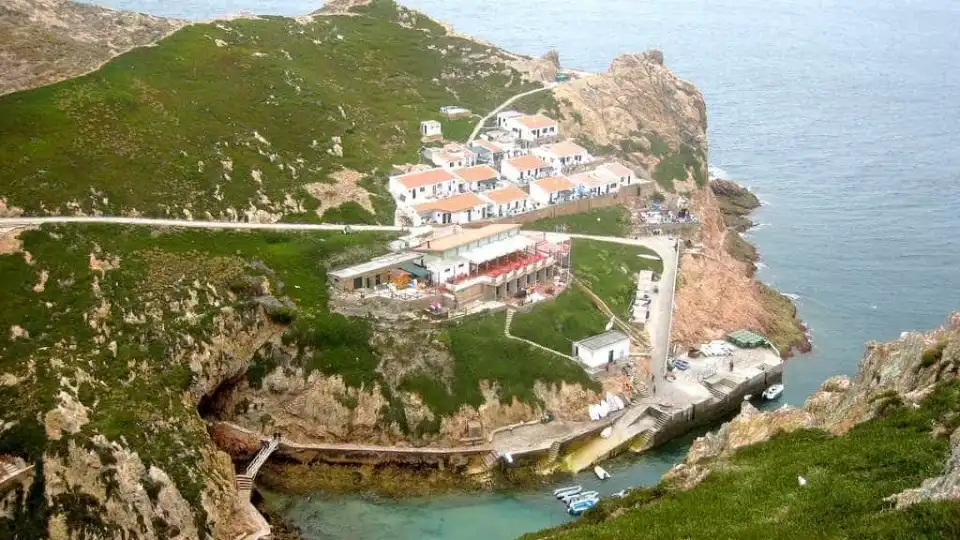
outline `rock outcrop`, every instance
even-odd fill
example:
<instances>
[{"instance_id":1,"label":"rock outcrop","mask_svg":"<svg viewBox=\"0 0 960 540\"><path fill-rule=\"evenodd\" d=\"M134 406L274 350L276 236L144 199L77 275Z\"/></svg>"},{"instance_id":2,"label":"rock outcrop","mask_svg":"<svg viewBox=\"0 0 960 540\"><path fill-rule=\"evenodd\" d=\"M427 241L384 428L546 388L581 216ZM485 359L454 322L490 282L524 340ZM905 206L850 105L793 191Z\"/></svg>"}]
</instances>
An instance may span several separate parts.
<instances>
[{"instance_id":1,"label":"rock outcrop","mask_svg":"<svg viewBox=\"0 0 960 540\"><path fill-rule=\"evenodd\" d=\"M694 442L684 462L667 473L664 478L685 489L693 487L705 478L712 469L724 467L724 458L743 446L766 441L775 434L810 428L821 429L840 436L858 424L873 418L891 403L915 405L932 392L936 385L945 381L957 379L960 374L960 312L951 315L943 326L926 333L914 332L904 333L899 340L887 343L869 342L858 373L852 381L843 375L829 379L799 409L787 406L771 412L759 412L746 401L740 414L715 432L699 438ZM920 487L906 491L891 498L900 507L924 500L957 499L960 495L960 428L951 435L952 454L942 476L924 481Z\"/></svg>"},{"instance_id":2,"label":"rock outcrop","mask_svg":"<svg viewBox=\"0 0 960 540\"><path fill-rule=\"evenodd\" d=\"M95 5L76 3L69 0L5 0L0 7L0 95L57 82L95 70L108 60L133 48L154 43L184 25L185 21L161 18L133 12L119 11Z\"/></svg>"},{"instance_id":3,"label":"rock outcrop","mask_svg":"<svg viewBox=\"0 0 960 540\"><path fill-rule=\"evenodd\" d=\"M599 145L625 146L620 141L629 141L638 148L649 150L650 144L644 134L654 134L675 149L683 143L703 153L707 151L707 130L706 107L702 94L694 85L679 78L664 65L663 54L658 50L643 53L625 54L614 59L607 72L585 76L557 86L554 93L564 117L561 128L563 132L574 138L587 138Z\"/></svg>"}]
</instances>

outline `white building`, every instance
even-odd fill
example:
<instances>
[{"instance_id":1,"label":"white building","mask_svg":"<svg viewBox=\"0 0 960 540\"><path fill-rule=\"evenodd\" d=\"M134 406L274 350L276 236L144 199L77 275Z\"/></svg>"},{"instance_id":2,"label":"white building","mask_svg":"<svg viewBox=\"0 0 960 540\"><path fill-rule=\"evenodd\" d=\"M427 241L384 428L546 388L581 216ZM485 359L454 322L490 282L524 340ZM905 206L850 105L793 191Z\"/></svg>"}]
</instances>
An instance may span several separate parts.
<instances>
[{"instance_id":1,"label":"white building","mask_svg":"<svg viewBox=\"0 0 960 540\"><path fill-rule=\"evenodd\" d=\"M514 110L510 110L506 111L503 111L497 114L497 127L509 131L509 128L507 126L508 121L512 119L524 116L524 114Z\"/></svg>"},{"instance_id":2,"label":"white building","mask_svg":"<svg viewBox=\"0 0 960 540\"><path fill-rule=\"evenodd\" d=\"M516 141L485 138L478 138L471 143L470 150L476 154L478 162L488 164L499 170L503 160L518 157L528 152L514 142Z\"/></svg>"},{"instance_id":3,"label":"white building","mask_svg":"<svg viewBox=\"0 0 960 540\"><path fill-rule=\"evenodd\" d=\"M390 177L388 183L388 189L398 201L423 201L445 197L460 192L461 179L448 170L437 168L423 171L418 171Z\"/></svg>"},{"instance_id":4,"label":"white building","mask_svg":"<svg viewBox=\"0 0 960 540\"><path fill-rule=\"evenodd\" d=\"M572 199L576 190L575 184L568 178L561 176L554 176L541 179L530 184L530 197L536 202L541 205L556 204L566 202Z\"/></svg>"},{"instance_id":5,"label":"white building","mask_svg":"<svg viewBox=\"0 0 960 540\"><path fill-rule=\"evenodd\" d=\"M411 217L415 228L427 223L440 224L461 224L485 218L486 214L487 202L475 194L467 192L447 198L420 204L414 208L414 213Z\"/></svg>"},{"instance_id":6,"label":"white building","mask_svg":"<svg viewBox=\"0 0 960 540\"><path fill-rule=\"evenodd\" d=\"M620 184L615 178L598 175L595 171L573 174L569 178L577 187L577 194L584 196L599 196L606 195L610 193L616 193L619 189Z\"/></svg>"},{"instance_id":7,"label":"white building","mask_svg":"<svg viewBox=\"0 0 960 540\"><path fill-rule=\"evenodd\" d=\"M530 154L506 160L501 165L501 172L504 178L521 185L525 185L531 181L548 175L552 173L552 166L541 158L531 154Z\"/></svg>"},{"instance_id":8,"label":"white building","mask_svg":"<svg viewBox=\"0 0 960 540\"><path fill-rule=\"evenodd\" d=\"M435 137L442 138L442 127L439 121L432 120L421 121L420 128L421 136L425 138L433 138Z\"/></svg>"},{"instance_id":9,"label":"white building","mask_svg":"<svg viewBox=\"0 0 960 540\"><path fill-rule=\"evenodd\" d=\"M547 138L557 137L559 134L559 127L556 121L544 115L538 114L536 115L524 115L508 117L504 119L503 127L513 133L515 137L528 142L535 142Z\"/></svg>"},{"instance_id":10,"label":"white building","mask_svg":"<svg viewBox=\"0 0 960 540\"><path fill-rule=\"evenodd\" d=\"M531 201L525 192L514 185L510 185L506 187L483 193L482 196L491 202L487 208L487 217L494 218L508 217L527 212L532 209L533 205Z\"/></svg>"},{"instance_id":11,"label":"white building","mask_svg":"<svg viewBox=\"0 0 960 540\"><path fill-rule=\"evenodd\" d=\"M452 171L454 175L461 179L465 188L471 191L482 191L495 188L498 181L499 175L495 169L488 165L475 165L475 166L456 169Z\"/></svg>"},{"instance_id":12,"label":"white building","mask_svg":"<svg viewBox=\"0 0 960 540\"><path fill-rule=\"evenodd\" d=\"M544 145L534 149L533 153L543 159L553 167L555 174L564 174L568 168L590 163L593 159L587 150L570 140L559 142L559 143Z\"/></svg>"},{"instance_id":13,"label":"white building","mask_svg":"<svg viewBox=\"0 0 960 540\"><path fill-rule=\"evenodd\" d=\"M464 145L459 143L449 143L440 148L424 148L421 152L424 158L435 166L442 168L450 169L475 166L477 162L477 156Z\"/></svg>"},{"instance_id":14,"label":"white building","mask_svg":"<svg viewBox=\"0 0 960 540\"><path fill-rule=\"evenodd\" d=\"M611 363L628 359L630 354L630 338L621 331L610 331L573 343L573 356L590 369L600 369Z\"/></svg>"},{"instance_id":15,"label":"white building","mask_svg":"<svg viewBox=\"0 0 960 540\"><path fill-rule=\"evenodd\" d=\"M632 170L618 162L613 162L601 165L595 169L594 174L599 177L610 178L615 179L620 186L632 185L636 179L634 172Z\"/></svg>"}]
</instances>

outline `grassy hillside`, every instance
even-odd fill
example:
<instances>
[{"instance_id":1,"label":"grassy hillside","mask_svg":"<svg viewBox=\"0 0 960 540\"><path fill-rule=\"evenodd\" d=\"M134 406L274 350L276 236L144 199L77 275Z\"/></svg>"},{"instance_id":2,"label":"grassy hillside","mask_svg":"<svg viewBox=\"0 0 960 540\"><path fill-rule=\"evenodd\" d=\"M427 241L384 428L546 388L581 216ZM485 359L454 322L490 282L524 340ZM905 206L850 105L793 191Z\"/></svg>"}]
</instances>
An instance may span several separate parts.
<instances>
[{"instance_id":1,"label":"grassy hillside","mask_svg":"<svg viewBox=\"0 0 960 540\"><path fill-rule=\"evenodd\" d=\"M883 417L859 425L843 436L835 437L814 429L778 436L771 441L744 448L727 461L714 465L714 471L693 491L677 492L669 484L633 492L624 500L606 502L580 520L560 529L533 534L527 538L580 539L772 538L795 539L824 538L873 539L877 538L932 539L960 537L960 502L921 503L902 510L892 510L883 498L920 484L923 479L940 475L949 450L949 436L960 424L960 383L944 383L916 409L893 401L883 407ZM806 476L808 485L800 487L796 476Z\"/></svg>"},{"instance_id":2,"label":"grassy hillside","mask_svg":"<svg viewBox=\"0 0 960 540\"><path fill-rule=\"evenodd\" d=\"M99 488L80 487L74 492L58 495L49 509L36 498L15 512L14 518L43 524L48 511L67 516L67 524L78 531L119 533L110 522L100 500L85 495L85 489L106 490L106 500L116 497L117 450L136 452L148 467L153 465L165 471L195 512L199 531L207 527L200 501L204 489L215 489L217 475L203 455L213 449L196 409L198 398L231 360L244 361L226 353L203 360L206 353L243 344L215 344L218 337L259 329L258 305L264 305L269 317L285 321L295 312L264 299L287 296L308 307L298 313L303 321L327 320L325 264L343 264L383 250L387 235L261 235L91 226L46 228L22 233L22 252L0 255L0 303L5 307L0 312L0 424L0 454L11 454L36 464L42 478L41 459L66 458L74 445L100 455ZM12 524L0 518L0 531ZM43 481L33 485L43 491Z\"/></svg>"},{"instance_id":3,"label":"grassy hillside","mask_svg":"<svg viewBox=\"0 0 960 540\"><path fill-rule=\"evenodd\" d=\"M352 16L316 17L312 23L277 17L190 25L156 45L123 55L93 74L59 84L0 97L0 150L0 199L29 213L141 213L153 216L201 217L251 219L259 209L276 217L286 214L314 215L321 202L303 186L333 181L328 176L345 167L369 175L356 195L340 188L319 197L326 200L322 210L352 200L350 211L331 214L330 219L392 221L392 202L385 193L385 177L391 164L416 161L420 119L438 118L441 105L462 105L483 114L508 96L533 87L505 65L498 50L450 36L438 24L385 0L376 0Z\"/></svg>"},{"instance_id":4,"label":"grassy hillside","mask_svg":"<svg viewBox=\"0 0 960 540\"><path fill-rule=\"evenodd\" d=\"M586 212L551 218L540 219L526 225L527 228L543 231L554 232L559 230L565 232L579 234L602 235L626 237L630 235L631 229L631 219L629 210L622 206L616 205L608 207L593 209Z\"/></svg>"}]
</instances>

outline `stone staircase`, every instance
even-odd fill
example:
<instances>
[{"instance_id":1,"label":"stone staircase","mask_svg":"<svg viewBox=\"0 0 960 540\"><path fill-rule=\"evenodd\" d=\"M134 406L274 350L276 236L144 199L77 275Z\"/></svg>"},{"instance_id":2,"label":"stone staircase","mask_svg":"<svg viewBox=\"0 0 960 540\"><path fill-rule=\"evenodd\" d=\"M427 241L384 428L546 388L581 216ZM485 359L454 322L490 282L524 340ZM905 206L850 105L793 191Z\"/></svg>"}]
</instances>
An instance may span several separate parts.
<instances>
[{"instance_id":1,"label":"stone staircase","mask_svg":"<svg viewBox=\"0 0 960 540\"><path fill-rule=\"evenodd\" d=\"M655 424L654 431L658 431L664 427L668 423L670 419L670 415L663 411L655 407L651 407L649 410L649 414L655 418Z\"/></svg>"},{"instance_id":2,"label":"stone staircase","mask_svg":"<svg viewBox=\"0 0 960 540\"><path fill-rule=\"evenodd\" d=\"M722 401L728 398L731 393L735 390L735 383L726 379L722 379L715 383L704 383L704 385L713 396L715 399Z\"/></svg>"},{"instance_id":3,"label":"stone staircase","mask_svg":"<svg viewBox=\"0 0 960 540\"><path fill-rule=\"evenodd\" d=\"M639 395L642 398L650 397L651 395L650 389L645 381L643 381L635 374L631 375L630 382L635 394Z\"/></svg>"},{"instance_id":4,"label":"stone staircase","mask_svg":"<svg viewBox=\"0 0 960 540\"><path fill-rule=\"evenodd\" d=\"M244 474L237 474L236 477L236 486L238 491L241 495L245 493L248 494L253 491L253 486L254 482L252 478Z\"/></svg>"},{"instance_id":5,"label":"stone staircase","mask_svg":"<svg viewBox=\"0 0 960 540\"><path fill-rule=\"evenodd\" d=\"M484 468L488 470L493 468L493 467L499 460L499 453L495 451L491 451L483 456L483 462Z\"/></svg>"},{"instance_id":6,"label":"stone staircase","mask_svg":"<svg viewBox=\"0 0 960 540\"><path fill-rule=\"evenodd\" d=\"M0 478L1 478L18 473L19 469L12 463L6 461L0 460Z\"/></svg>"},{"instance_id":7,"label":"stone staircase","mask_svg":"<svg viewBox=\"0 0 960 540\"><path fill-rule=\"evenodd\" d=\"M638 434L630 444L630 451L637 453L645 451L648 447L652 439L653 433L652 431L648 429Z\"/></svg>"},{"instance_id":8,"label":"stone staircase","mask_svg":"<svg viewBox=\"0 0 960 540\"><path fill-rule=\"evenodd\" d=\"M515 316L516 310L512 309L507 309L506 314L506 320L504 329L504 333L506 337L511 337L510 330L514 316Z\"/></svg>"}]
</instances>

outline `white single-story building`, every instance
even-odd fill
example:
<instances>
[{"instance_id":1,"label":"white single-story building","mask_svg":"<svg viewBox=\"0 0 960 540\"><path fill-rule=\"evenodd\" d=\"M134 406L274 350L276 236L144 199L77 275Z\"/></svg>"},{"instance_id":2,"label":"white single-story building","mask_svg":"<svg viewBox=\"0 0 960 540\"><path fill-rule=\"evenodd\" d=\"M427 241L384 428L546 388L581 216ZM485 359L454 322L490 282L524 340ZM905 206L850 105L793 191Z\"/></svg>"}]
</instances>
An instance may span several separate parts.
<instances>
[{"instance_id":1,"label":"white single-story building","mask_svg":"<svg viewBox=\"0 0 960 540\"><path fill-rule=\"evenodd\" d=\"M561 176L552 176L534 182L530 184L530 195L533 200L541 205L557 204L571 200L576 190L576 185L568 178Z\"/></svg>"},{"instance_id":2,"label":"white single-story building","mask_svg":"<svg viewBox=\"0 0 960 540\"><path fill-rule=\"evenodd\" d=\"M541 114L534 115L523 115L510 117L505 119L503 127L509 130L516 137L524 141L533 142L546 138L558 137L559 133L559 124L554 120Z\"/></svg>"},{"instance_id":3,"label":"white single-story building","mask_svg":"<svg viewBox=\"0 0 960 540\"><path fill-rule=\"evenodd\" d=\"M461 179L448 170L437 168L423 171L418 171L390 177L388 183L388 188L395 198L401 201L424 201L448 196L460 192Z\"/></svg>"},{"instance_id":4,"label":"white single-story building","mask_svg":"<svg viewBox=\"0 0 960 540\"><path fill-rule=\"evenodd\" d=\"M451 172L463 181L464 186L471 191L481 191L494 188L499 178L499 174L495 169L488 165L474 165L476 166L455 169Z\"/></svg>"},{"instance_id":5,"label":"white single-story building","mask_svg":"<svg viewBox=\"0 0 960 540\"><path fill-rule=\"evenodd\" d=\"M524 114L520 112L513 110L509 110L507 111L503 111L497 114L497 127L509 130L507 126L508 121L512 119L524 116Z\"/></svg>"},{"instance_id":6,"label":"white single-story building","mask_svg":"<svg viewBox=\"0 0 960 540\"><path fill-rule=\"evenodd\" d=\"M534 149L533 153L537 155L553 166L555 174L564 174L569 167L573 167L591 162L593 158L586 149L569 140L557 143L545 145Z\"/></svg>"},{"instance_id":7,"label":"white single-story building","mask_svg":"<svg viewBox=\"0 0 960 540\"><path fill-rule=\"evenodd\" d=\"M476 154L478 163L485 163L491 165L499 170L503 160L521 156L528 152L512 141L506 141L478 138L471 143L470 150Z\"/></svg>"},{"instance_id":8,"label":"white single-story building","mask_svg":"<svg viewBox=\"0 0 960 540\"><path fill-rule=\"evenodd\" d=\"M619 184L617 180L613 178L599 175L594 172L585 172L572 175L569 178L577 187L578 194L585 196L599 196L617 192L619 189Z\"/></svg>"},{"instance_id":9,"label":"white single-story building","mask_svg":"<svg viewBox=\"0 0 960 540\"><path fill-rule=\"evenodd\" d=\"M420 222L416 218L412 220L415 226L420 226L425 223L444 224L460 224L485 218L487 202L475 194L467 192L447 198L421 204L415 207L414 211Z\"/></svg>"},{"instance_id":10,"label":"white single-story building","mask_svg":"<svg viewBox=\"0 0 960 540\"><path fill-rule=\"evenodd\" d=\"M636 179L634 171L618 162L611 162L599 166L595 169L594 174L599 177L614 179L620 186L632 185Z\"/></svg>"},{"instance_id":11,"label":"white single-story building","mask_svg":"<svg viewBox=\"0 0 960 540\"><path fill-rule=\"evenodd\" d=\"M431 120L421 121L420 127L421 137L442 137L442 126L439 121Z\"/></svg>"},{"instance_id":12,"label":"white single-story building","mask_svg":"<svg viewBox=\"0 0 960 540\"><path fill-rule=\"evenodd\" d=\"M627 360L630 354L630 338L621 331L610 331L574 343L572 356L578 360L590 369L599 369L611 363Z\"/></svg>"},{"instance_id":13,"label":"white single-story building","mask_svg":"<svg viewBox=\"0 0 960 540\"><path fill-rule=\"evenodd\" d=\"M552 173L552 166L541 158L531 154L530 154L506 160L501 165L501 172L504 178L521 185L525 185L531 181L548 175Z\"/></svg>"},{"instance_id":14,"label":"white single-story building","mask_svg":"<svg viewBox=\"0 0 960 540\"><path fill-rule=\"evenodd\" d=\"M476 165L477 157L475 153L468 149L465 145L458 143L449 143L440 148L425 148L421 150L422 157L437 167L449 169L469 167Z\"/></svg>"},{"instance_id":15,"label":"white single-story building","mask_svg":"<svg viewBox=\"0 0 960 540\"><path fill-rule=\"evenodd\" d=\"M526 212L532 208L532 202L524 191L514 185L509 186L491 191L486 192L481 195L490 201L487 210L487 217L497 218L512 216Z\"/></svg>"}]
</instances>

